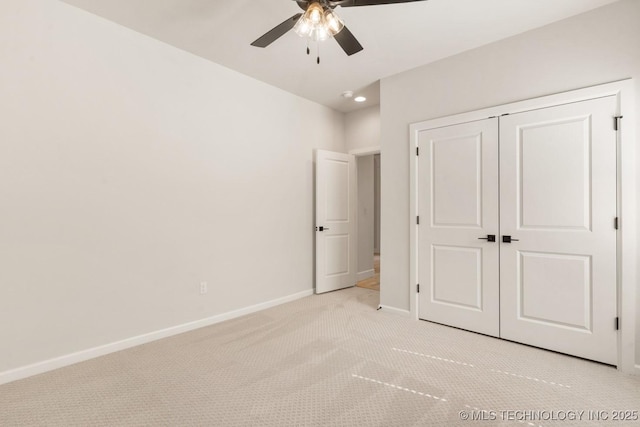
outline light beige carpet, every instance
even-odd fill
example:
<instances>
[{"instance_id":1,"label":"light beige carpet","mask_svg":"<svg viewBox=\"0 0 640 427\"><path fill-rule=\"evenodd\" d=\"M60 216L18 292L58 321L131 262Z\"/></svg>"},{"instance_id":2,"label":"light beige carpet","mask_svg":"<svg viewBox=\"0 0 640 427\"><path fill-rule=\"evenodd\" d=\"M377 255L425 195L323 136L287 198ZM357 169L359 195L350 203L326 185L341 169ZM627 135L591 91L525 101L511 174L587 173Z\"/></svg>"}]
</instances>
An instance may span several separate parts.
<instances>
[{"instance_id":1,"label":"light beige carpet","mask_svg":"<svg viewBox=\"0 0 640 427\"><path fill-rule=\"evenodd\" d=\"M611 418L614 410L640 410L640 379L624 375L610 367L426 322L417 322L377 310L379 292L360 288L309 297L268 310L13 383L0 386L0 426L434 426L553 425L640 425L636 422L588 421L589 412L576 421L531 420L530 416L546 412L533 412L524 420L524 413L500 411L547 411L548 416L567 418L568 411L606 411ZM488 421L462 421L461 417L483 415Z\"/></svg>"}]
</instances>

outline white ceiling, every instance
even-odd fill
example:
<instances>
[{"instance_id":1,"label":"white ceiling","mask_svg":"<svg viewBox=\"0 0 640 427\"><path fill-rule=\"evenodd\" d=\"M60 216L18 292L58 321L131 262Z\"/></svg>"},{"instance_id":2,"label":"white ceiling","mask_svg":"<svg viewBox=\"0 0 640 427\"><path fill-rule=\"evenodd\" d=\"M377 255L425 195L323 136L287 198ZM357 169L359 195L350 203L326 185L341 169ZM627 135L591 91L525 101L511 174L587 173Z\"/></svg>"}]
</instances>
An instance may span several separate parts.
<instances>
[{"instance_id":1,"label":"white ceiling","mask_svg":"<svg viewBox=\"0 0 640 427\"><path fill-rule=\"evenodd\" d=\"M608 4L618 0L429 0L410 3L335 9L364 47L363 51L348 58L333 39L320 43L321 65L316 65L314 44L311 56L306 55L306 42L291 31L265 49L250 46L251 42L276 25L301 11L293 0L62 0L147 35L303 97L343 112L347 112L379 103L379 80L385 77ZM340 96L347 89L368 96L367 102L359 105Z\"/></svg>"}]
</instances>

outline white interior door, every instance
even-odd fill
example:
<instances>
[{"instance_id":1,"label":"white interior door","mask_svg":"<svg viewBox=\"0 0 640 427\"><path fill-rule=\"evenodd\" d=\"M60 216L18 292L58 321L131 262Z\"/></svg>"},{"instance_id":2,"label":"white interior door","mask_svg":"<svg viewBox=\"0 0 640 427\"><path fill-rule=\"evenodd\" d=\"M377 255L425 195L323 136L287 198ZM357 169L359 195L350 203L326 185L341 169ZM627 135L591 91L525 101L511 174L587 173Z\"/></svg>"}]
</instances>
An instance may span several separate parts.
<instances>
[{"instance_id":1,"label":"white interior door","mask_svg":"<svg viewBox=\"0 0 640 427\"><path fill-rule=\"evenodd\" d=\"M355 157L351 155L321 150L316 150L316 293L321 293L336 290L355 285L357 263L355 250L356 194L356 180Z\"/></svg>"},{"instance_id":2,"label":"white interior door","mask_svg":"<svg viewBox=\"0 0 640 427\"><path fill-rule=\"evenodd\" d=\"M613 118L616 114L616 97L609 97L504 116L500 120L500 208L501 234L518 240L511 243L500 243L501 337L610 364L617 364L616 301L616 231L614 225L616 214L616 133L613 126Z\"/></svg>"},{"instance_id":3,"label":"white interior door","mask_svg":"<svg viewBox=\"0 0 640 427\"><path fill-rule=\"evenodd\" d=\"M420 220L418 228L419 314L420 318L494 336L499 334L499 245L497 241L498 223L498 118L421 131L418 138L419 155L418 160L418 207ZM493 242L489 236L494 236Z\"/></svg>"}]
</instances>

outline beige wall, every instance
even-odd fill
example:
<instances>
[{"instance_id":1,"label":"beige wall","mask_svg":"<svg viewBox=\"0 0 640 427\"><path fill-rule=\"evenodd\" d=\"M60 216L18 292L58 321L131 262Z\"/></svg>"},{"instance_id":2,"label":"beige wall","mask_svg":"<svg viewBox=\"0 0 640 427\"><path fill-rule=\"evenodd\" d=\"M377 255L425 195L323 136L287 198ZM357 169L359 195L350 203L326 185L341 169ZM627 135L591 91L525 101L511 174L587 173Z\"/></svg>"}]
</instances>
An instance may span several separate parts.
<instances>
[{"instance_id":1,"label":"beige wall","mask_svg":"<svg viewBox=\"0 0 640 427\"><path fill-rule=\"evenodd\" d=\"M376 106L370 107L345 114L345 142L348 150L355 150L380 146L380 106Z\"/></svg>"},{"instance_id":2,"label":"beige wall","mask_svg":"<svg viewBox=\"0 0 640 427\"><path fill-rule=\"evenodd\" d=\"M375 222L376 218L375 203L375 186L374 155L366 155L356 158L358 166L358 272L360 273L373 270L373 256L375 241ZM347 150L356 152L380 147L380 107L377 105L345 114L345 142ZM359 274L360 280L363 276Z\"/></svg>"},{"instance_id":3,"label":"beige wall","mask_svg":"<svg viewBox=\"0 0 640 427\"><path fill-rule=\"evenodd\" d=\"M3 0L0 15L0 195L0 344L0 372L306 291L313 287L313 148L345 151L343 115L149 38L68 5L52 0ZM199 295L200 281L208 282L209 294Z\"/></svg>"},{"instance_id":4,"label":"beige wall","mask_svg":"<svg viewBox=\"0 0 640 427\"><path fill-rule=\"evenodd\" d=\"M636 80L636 104L640 101L640 0L626 0L479 48L400 74L381 80L381 141L384 164L382 171L382 252L384 256L381 274L381 304L404 310L409 309L409 148L409 124L421 121L618 80L631 77ZM624 118L636 121L636 127L640 130L640 120L637 116ZM640 339L636 339L638 350L635 354L640 355ZM640 324L635 331L640 332Z\"/></svg>"}]
</instances>

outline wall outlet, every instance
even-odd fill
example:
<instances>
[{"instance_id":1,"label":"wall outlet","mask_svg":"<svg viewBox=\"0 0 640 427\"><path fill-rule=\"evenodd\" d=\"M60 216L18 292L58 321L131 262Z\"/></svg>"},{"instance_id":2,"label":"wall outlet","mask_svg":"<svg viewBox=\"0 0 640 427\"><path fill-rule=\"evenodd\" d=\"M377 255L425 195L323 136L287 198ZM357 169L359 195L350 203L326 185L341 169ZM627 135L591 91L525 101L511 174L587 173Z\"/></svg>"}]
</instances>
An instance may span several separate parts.
<instances>
[{"instance_id":1,"label":"wall outlet","mask_svg":"<svg viewBox=\"0 0 640 427\"><path fill-rule=\"evenodd\" d=\"M207 294L208 290L208 286L207 282L201 282L200 285L200 294L202 295Z\"/></svg>"}]
</instances>

